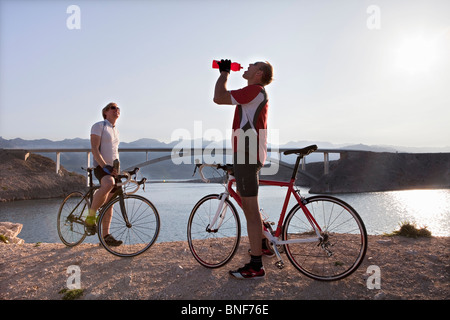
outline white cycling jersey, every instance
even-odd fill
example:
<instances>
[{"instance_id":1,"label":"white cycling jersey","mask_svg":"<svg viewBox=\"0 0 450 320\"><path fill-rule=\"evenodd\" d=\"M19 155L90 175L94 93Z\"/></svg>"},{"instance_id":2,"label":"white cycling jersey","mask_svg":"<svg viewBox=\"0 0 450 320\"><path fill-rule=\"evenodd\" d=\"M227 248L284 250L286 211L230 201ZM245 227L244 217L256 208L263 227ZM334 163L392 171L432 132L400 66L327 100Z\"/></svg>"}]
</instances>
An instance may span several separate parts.
<instances>
[{"instance_id":1,"label":"white cycling jersey","mask_svg":"<svg viewBox=\"0 0 450 320\"><path fill-rule=\"evenodd\" d=\"M91 134L101 137L100 148L100 153L107 164L108 165L113 166L113 162L115 159L119 159L119 155L118 148L120 142L118 129L105 119L105 120L96 123L92 126L91 130ZM94 160L93 162L95 167L99 164Z\"/></svg>"}]
</instances>

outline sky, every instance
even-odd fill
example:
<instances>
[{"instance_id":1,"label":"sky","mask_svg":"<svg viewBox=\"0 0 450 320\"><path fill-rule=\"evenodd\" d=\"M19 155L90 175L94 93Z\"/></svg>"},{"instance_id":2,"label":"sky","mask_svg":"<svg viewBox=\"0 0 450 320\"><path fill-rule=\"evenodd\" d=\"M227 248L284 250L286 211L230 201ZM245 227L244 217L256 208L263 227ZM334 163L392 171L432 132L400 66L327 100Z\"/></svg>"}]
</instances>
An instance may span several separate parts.
<instances>
[{"instance_id":1,"label":"sky","mask_svg":"<svg viewBox=\"0 0 450 320\"><path fill-rule=\"evenodd\" d=\"M166 142L179 139L180 132L195 138L228 139L234 112L234 106L219 106L212 102L214 88L219 72L211 68L212 60L226 58L241 63L245 68L239 72L232 72L228 81L228 89L239 89L247 84L242 74L249 64L258 61L269 61L274 67L274 81L266 87L269 97L269 137L272 143L284 144L293 141L326 141L337 144L397 145L415 147L450 147L450 57L450 0L402 1L363 0L275 1L262 0L250 1L181 0L97 1L42 1L0 0L0 136L4 138L43 139L58 140L89 137L91 124L101 120L101 110L108 102L117 102L121 108L121 116L117 124L122 142L131 142L145 137Z\"/></svg>"}]
</instances>

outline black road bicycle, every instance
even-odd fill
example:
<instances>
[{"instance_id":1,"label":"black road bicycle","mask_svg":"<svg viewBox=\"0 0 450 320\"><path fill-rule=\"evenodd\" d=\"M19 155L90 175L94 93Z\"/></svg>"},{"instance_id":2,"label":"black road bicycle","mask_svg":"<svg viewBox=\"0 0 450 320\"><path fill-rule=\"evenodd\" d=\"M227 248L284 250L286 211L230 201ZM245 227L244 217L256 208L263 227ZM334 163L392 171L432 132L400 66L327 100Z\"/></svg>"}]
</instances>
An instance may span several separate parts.
<instances>
[{"instance_id":1,"label":"black road bicycle","mask_svg":"<svg viewBox=\"0 0 450 320\"><path fill-rule=\"evenodd\" d=\"M160 226L160 219L157 209L149 200L142 196L133 194L142 186L145 188L146 177L138 181L132 179L133 174L135 179L139 167L131 171L125 171L116 177L116 187L112 198L98 210L96 231L101 244L105 249L116 256L125 257L131 257L141 254L151 247L158 237ZM89 184L88 189L85 193L77 191L70 193L63 201L59 209L57 220L57 228L59 237L64 244L71 247L82 243L86 236L92 235L85 222L95 191L101 187L93 184L92 176L93 168L82 169L87 171ZM105 240L106 232L119 242L113 244ZM111 216L107 213L112 209Z\"/></svg>"}]
</instances>

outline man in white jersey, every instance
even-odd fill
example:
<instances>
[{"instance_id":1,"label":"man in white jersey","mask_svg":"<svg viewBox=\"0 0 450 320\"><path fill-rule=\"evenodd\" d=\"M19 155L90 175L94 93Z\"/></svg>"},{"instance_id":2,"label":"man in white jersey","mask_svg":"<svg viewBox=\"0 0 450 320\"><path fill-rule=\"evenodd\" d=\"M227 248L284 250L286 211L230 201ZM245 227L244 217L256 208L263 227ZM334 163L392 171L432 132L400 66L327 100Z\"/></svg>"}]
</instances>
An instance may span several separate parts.
<instances>
[{"instance_id":1,"label":"man in white jersey","mask_svg":"<svg viewBox=\"0 0 450 320\"><path fill-rule=\"evenodd\" d=\"M113 168L113 161L119 158L118 148L120 141L116 123L120 115L120 109L116 103L112 102L102 109L102 115L104 120L94 124L91 129L91 148L94 159L94 173L100 183L100 188L95 192L86 222L87 228L91 234L95 233L95 225L96 221L95 214L100 207L110 199L114 191L115 183L115 176L120 173ZM102 228L105 241L110 245L115 246L121 245L123 241L117 241L109 233L109 228L112 216L112 206L102 221Z\"/></svg>"}]
</instances>

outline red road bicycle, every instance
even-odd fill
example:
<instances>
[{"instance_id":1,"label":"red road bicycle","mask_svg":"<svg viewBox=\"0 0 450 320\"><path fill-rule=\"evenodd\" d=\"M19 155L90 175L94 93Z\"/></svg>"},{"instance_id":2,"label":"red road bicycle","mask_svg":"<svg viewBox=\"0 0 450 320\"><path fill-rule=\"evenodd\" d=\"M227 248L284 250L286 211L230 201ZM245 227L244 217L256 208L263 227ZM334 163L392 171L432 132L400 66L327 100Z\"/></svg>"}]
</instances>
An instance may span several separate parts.
<instances>
[{"instance_id":1,"label":"red road bicycle","mask_svg":"<svg viewBox=\"0 0 450 320\"><path fill-rule=\"evenodd\" d=\"M363 260L367 249L367 234L363 221L355 210L342 200L326 195L319 195L306 198L294 187L300 160L305 156L317 150L317 145L312 145L305 148L285 151L284 155L297 154L297 158L290 181L286 182L267 180L260 180L260 185L287 187L287 192L277 226L273 229L274 224L265 220L263 233L269 246L278 258L275 264L280 270L285 266L281 253L285 253L290 261L300 272L313 279L325 281L339 280L352 274L359 266ZM221 267L231 260L237 250L241 235L241 224L236 208L230 200L232 197L241 207L241 199L233 188L235 180L233 176L233 166L216 164L196 164L203 181L208 182L201 170L207 166L223 170L226 174L226 183L224 192L220 194L210 194L199 200L192 210L188 221L187 236L190 250L197 261L204 266L210 268ZM291 196L295 197L296 203L286 216L287 209Z\"/></svg>"}]
</instances>

